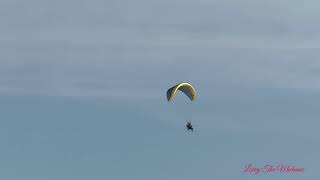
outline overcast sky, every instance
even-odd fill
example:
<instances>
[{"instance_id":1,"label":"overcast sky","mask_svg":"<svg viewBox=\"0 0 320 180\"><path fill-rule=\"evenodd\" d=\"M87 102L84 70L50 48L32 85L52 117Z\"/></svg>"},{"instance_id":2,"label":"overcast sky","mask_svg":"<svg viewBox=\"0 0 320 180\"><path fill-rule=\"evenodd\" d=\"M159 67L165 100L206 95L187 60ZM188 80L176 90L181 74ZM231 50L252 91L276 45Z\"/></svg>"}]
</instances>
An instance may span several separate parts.
<instances>
[{"instance_id":1,"label":"overcast sky","mask_svg":"<svg viewBox=\"0 0 320 180\"><path fill-rule=\"evenodd\" d=\"M241 1L221 0L79 0L31 0L27 1L11 0L1 0L0 5L0 131L0 178L10 180L66 179L70 180L93 179L132 179L136 180L159 179L271 179L316 179L320 176L317 169L320 158L319 108L320 92L320 40L320 19L319 2L315 0L300 1L294 0L245 0ZM278 173L253 175L243 173L244 166L250 163L257 166L284 164L306 168L305 173L285 174ZM198 93L198 100L192 104L180 93L175 103L167 103L165 95L168 88L179 81L188 81L196 86ZM192 135L184 130L184 122L190 118L200 125Z\"/></svg>"}]
</instances>

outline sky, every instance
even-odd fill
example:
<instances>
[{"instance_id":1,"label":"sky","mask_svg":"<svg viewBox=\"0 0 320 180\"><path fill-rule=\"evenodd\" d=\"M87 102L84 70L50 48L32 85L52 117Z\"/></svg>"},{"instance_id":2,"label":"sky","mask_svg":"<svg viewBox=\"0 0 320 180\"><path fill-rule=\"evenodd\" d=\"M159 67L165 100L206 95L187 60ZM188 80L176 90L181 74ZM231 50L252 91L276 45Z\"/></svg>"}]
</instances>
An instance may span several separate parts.
<instances>
[{"instance_id":1,"label":"sky","mask_svg":"<svg viewBox=\"0 0 320 180\"><path fill-rule=\"evenodd\" d=\"M241 1L229 0L135 0L63 0L50 1L46 0L1 0L0 8L0 179L15 180L78 180L93 179L133 180L222 179L291 179L316 179L320 177L318 170L320 159L319 105L320 95L320 42L320 22L319 2L315 0L298 1L294 0L245 0ZM191 102L180 92L174 102L168 103L166 99L166 90L180 81L188 81L195 86L198 96L196 102ZM268 164L293 166L306 169L303 173L267 173L251 174L243 171L248 163L258 168ZM194 133L187 132L184 127L187 120L192 120L197 126Z\"/></svg>"}]
</instances>

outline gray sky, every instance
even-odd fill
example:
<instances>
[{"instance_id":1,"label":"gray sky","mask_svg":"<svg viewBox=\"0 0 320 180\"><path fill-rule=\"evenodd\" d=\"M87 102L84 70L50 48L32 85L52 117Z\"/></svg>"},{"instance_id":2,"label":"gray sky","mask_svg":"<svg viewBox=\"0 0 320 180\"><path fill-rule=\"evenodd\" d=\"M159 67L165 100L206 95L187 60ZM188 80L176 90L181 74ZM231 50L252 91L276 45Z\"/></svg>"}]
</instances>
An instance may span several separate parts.
<instances>
[{"instance_id":1,"label":"gray sky","mask_svg":"<svg viewBox=\"0 0 320 180\"><path fill-rule=\"evenodd\" d=\"M182 0L143 0L131 1L127 0L53 1L33 0L27 1L5 0L0 2L0 112L2 116L0 123L0 178L9 180L28 179L66 179L70 180L93 179L132 179L136 180L153 179L280 179L318 179L317 169L320 158L318 108L320 91L319 80L320 73L319 48L320 30L318 2L314 0L302 1L270 1ZM198 91L198 100L191 104L181 93L174 103L167 103L165 95L167 88L179 81L188 81L194 84ZM305 173L289 174L276 173L252 175L243 173L244 166L250 163L257 166L284 164L306 168ZM183 126L188 118L200 125L194 134L186 133Z\"/></svg>"}]
</instances>

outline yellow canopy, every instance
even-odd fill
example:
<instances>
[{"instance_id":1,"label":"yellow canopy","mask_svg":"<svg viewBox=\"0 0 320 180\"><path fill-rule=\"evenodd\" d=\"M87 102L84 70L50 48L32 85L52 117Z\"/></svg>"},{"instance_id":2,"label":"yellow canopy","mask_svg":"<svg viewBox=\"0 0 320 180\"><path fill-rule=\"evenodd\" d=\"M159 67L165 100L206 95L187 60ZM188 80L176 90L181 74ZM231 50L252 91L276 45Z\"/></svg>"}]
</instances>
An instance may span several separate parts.
<instances>
[{"instance_id":1,"label":"yellow canopy","mask_svg":"<svg viewBox=\"0 0 320 180\"><path fill-rule=\"evenodd\" d=\"M191 101L195 100L196 96L196 92L194 88L191 84L184 82L180 83L179 83L169 89L168 88L167 95L167 100L170 101L175 97L177 91L179 90L186 94L190 99Z\"/></svg>"}]
</instances>

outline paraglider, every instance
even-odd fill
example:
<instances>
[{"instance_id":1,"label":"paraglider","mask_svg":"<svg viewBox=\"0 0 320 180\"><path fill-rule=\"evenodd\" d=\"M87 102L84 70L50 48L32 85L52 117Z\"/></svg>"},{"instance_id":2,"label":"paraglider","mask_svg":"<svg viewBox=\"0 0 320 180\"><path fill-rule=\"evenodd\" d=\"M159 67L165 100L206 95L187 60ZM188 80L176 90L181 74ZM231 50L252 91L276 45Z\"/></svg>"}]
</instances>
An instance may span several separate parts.
<instances>
[{"instance_id":1,"label":"paraglider","mask_svg":"<svg viewBox=\"0 0 320 180\"><path fill-rule=\"evenodd\" d=\"M167 99L168 101L172 101L176 95L176 94L178 90L183 92L191 101L194 101L196 97L196 92L194 87L190 84L186 82L182 82L180 83L179 83L167 90ZM191 122L192 121L187 121L186 127L189 132L191 130L193 133L193 126Z\"/></svg>"},{"instance_id":2,"label":"paraglider","mask_svg":"<svg viewBox=\"0 0 320 180\"><path fill-rule=\"evenodd\" d=\"M172 101L175 96L176 96L176 92L179 90L181 91L188 96L191 101L194 101L196 97L196 92L194 88L191 84L184 82L180 83L179 83L167 90L167 99L168 101Z\"/></svg>"},{"instance_id":3,"label":"paraglider","mask_svg":"<svg viewBox=\"0 0 320 180\"><path fill-rule=\"evenodd\" d=\"M198 125L194 125L190 122L192 121L187 121L186 128L189 132L191 130L193 133L193 126L197 126Z\"/></svg>"}]
</instances>

